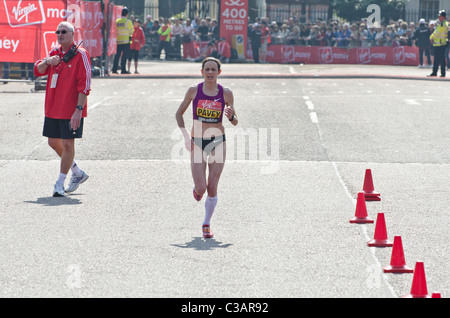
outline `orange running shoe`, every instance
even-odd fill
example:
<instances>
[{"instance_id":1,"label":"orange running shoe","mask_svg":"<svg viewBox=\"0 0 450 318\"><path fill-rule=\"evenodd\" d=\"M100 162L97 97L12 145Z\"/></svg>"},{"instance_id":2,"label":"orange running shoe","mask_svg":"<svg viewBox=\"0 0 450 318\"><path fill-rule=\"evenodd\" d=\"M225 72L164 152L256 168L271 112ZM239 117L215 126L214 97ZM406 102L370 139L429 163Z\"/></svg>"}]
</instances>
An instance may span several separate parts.
<instances>
[{"instance_id":1,"label":"orange running shoe","mask_svg":"<svg viewBox=\"0 0 450 318\"><path fill-rule=\"evenodd\" d=\"M204 225L202 226L203 236L205 238L212 238L214 234L212 232L209 225Z\"/></svg>"}]
</instances>

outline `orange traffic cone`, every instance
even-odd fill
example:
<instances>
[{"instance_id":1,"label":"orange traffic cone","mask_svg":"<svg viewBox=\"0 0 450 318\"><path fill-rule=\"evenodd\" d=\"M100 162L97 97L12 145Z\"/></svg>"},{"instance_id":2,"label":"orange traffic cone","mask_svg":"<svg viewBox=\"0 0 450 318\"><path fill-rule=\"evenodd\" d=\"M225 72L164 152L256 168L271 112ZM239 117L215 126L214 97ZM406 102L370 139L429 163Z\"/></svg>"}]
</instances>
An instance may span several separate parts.
<instances>
[{"instance_id":1,"label":"orange traffic cone","mask_svg":"<svg viewBox=\"0 0 450 318\"><path fill-rule=\"evenodd\" d=\"M384 213L378 213L375 229L374 239L367 242L368 246L375 247L389 247L393 246L393 245L392 241L388 240L386 226L385 222Z\"/></svg>"},{"instance_id":2,"label":"orange traffic cone","mask_svg":"<svg viewBox=\"0 0 450 318\"><path fill-rule=\"evenodd\" d=\"M425 274L424 267L424 263L420 261L421 262L416 262L416 266L415 266L411 292L410 294L403 297L404 298L428 298L432 297L428 294Z\"/></svg>"},{"instance_id":3,"label":"orange traffic cone","mask_svg":"<svg viewBox=\"0 0 450 318\"><path fill-rule=\"evenodd\" d=\"M357 202L356 206L355 215L354 217L350 219L350 223L360 223L358 224L365 223L374 223L374 220L368 217L367 212L367 210L365 202L364 194L363 192L359 192L357 198Z\"/></svg>"},{"instance_id":4,"label":"orange traffic cone","mask_svg":"<svg viewBox=\"0 0 450 318\"><path fill-rule=\"evenodd\" d=\"M380 194L380 193L374 191L371 169L366 169L364 183L363 188L363 192L365 195L365 200L368 201L381 201Z\"/></svg>"},{"instance_id":5,"label":"orange traffic cone","mask_svg":"<svg viewBox=\"0 0 450 318\"><path fill-rule=\"evenodd\" d=\"M394 240L390 264L391 265L383 267L383 271L386 273L413 273L414 271L411 267L407 266L406 265L401 237L402 236L394 236Z\"/></svg>"}]
</instances>

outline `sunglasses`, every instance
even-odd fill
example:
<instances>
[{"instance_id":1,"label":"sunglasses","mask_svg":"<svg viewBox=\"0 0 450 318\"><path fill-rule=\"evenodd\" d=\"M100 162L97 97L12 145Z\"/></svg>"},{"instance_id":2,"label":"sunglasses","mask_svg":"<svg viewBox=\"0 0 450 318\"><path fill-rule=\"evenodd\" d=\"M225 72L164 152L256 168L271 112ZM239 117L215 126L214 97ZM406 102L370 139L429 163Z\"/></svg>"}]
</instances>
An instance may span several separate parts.
<instances>
[{"instance_id":1,"label":"sunglasses","mask_svg":"<svg viewBox=\"0 0 450 318\"><path fill-rule=\"evenodd\" d=\"M61 34L65 34L70 31L65 30L58 31L60 30L58 30L55 32L58 36L61 32Z\"/></svg>"}]
</instances>

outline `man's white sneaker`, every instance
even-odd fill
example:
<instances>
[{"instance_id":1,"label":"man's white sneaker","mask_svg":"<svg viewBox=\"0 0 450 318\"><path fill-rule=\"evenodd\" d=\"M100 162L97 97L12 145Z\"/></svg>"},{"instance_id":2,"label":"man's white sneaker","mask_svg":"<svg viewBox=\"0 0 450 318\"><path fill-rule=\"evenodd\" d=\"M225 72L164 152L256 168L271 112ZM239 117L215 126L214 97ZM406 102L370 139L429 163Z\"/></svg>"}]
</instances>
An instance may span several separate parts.
<instances>
[{"instance_id":1,"label":"man's white sneaker","mask_svg":"<svg viewBox=\"0 0 450 318\"><path fill-rule=\"evenodd\" d=\"M56 183L54 187L53 196L54 197L61 197L65 196L65 192L63 184L59 183Z\"/></svg>"},{"instance_id":2,"label":"man's white sneaker","mask_svg":"<svg viewBox=\"0 0 450 318\"><path fill-rule=\"evenodd\" d=\"M81 175L76 175L72 174L68 188L64 191L68 193L73 192L77 189L80 184L86 181L89 177L83 170Z\"/></svg>"}]
</instances>

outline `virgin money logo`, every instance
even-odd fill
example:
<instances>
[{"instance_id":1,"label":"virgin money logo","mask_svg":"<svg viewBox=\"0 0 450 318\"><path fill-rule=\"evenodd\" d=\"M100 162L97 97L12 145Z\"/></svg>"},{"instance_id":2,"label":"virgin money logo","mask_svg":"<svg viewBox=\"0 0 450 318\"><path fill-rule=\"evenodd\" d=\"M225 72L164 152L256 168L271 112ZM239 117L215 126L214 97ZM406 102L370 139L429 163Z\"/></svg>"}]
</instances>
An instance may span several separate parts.
<instances>
[{"instance_id":1,"label":"virgin money logo","mask_svg":"<svg viewBox=\"0 0 450 318\"><path fill-rule=\"evenodd\" d=\"M292 46L283 46L282 49L282 62L285 63L289 63L294 61L295 60L294 47Z\"/></svg>"},{"instance_id":2,"label":"virgin money logo","mask_svg":"<svg viewBox=\"0 0 450 318\"><path fill-rule=\"evenodd\" d=\"M230 0L226 2L225 1L225 5L230 6L244 6L245 4L243 1L241 4L241 0Z\"/></svg>"},{"instance_id":3,"label":"virgin money logo","mask_svg":"<svg viewBox=\"0 0 450 318\"><path fill-rule=\"evenodd\" d=\"M21 0L17 1L11 0L4 0L5 11L7 15L8 21L10 26L13 27L23 26L37 24L42 24L46 21L43 5L41 0L29 0L24 2Z\"/></svg>"},{"instance_id":4,"label":"virgin money logo","mask_svg":"<svg viewBox=\"0 0 450 318\"><path fill-rule=\"evenodd\" d=\"M371 59L370 50L370 48L358 48L357 53L357 63L360 64L365 64L370 63Z\"/></svg>"},{"instance_id":5,"label":"virgin money logo","mask_svg":"<svg viewBox=\"0 0 450 318\"><path fill-rule=\"evenodd\" d=\"M319 49L319 63L324 64L328 64L333 62L333 57L332 48L330 47L322 47L320 48Z\"/></svg>"},{"instance_id":6,"label":"virgin money logo","mask_svg":"<svg viewBox=\"0 0 450 318\"><path fill-rule=\"evenodd\" d=\"M393 58L394 59L393 61L395 65L397 65L405 62L405 54L403 45L398 47L394 47L393 54L394 55Z\"/></svg>"}]
</instances>

